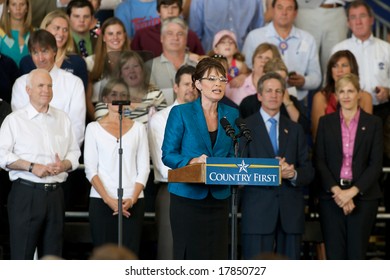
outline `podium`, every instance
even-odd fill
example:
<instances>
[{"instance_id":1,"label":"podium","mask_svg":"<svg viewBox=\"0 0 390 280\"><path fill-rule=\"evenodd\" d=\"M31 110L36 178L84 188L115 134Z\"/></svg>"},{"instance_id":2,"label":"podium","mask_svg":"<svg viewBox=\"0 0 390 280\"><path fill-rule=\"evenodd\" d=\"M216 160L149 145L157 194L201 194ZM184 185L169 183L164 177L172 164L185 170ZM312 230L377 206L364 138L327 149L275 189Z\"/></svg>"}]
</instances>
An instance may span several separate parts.
<instances>
[{"instance_id":1,"label":"podium","mask_svg":"<svg viewBox=\"0 0 390 280\"><path fill-rule=\"evenodd\" d=\"M205 164L203 163L195 163L197 164L188 165L181 168L170 170L168 170L168 182L194 183L205 183L206 173Z\"/></svg>"},{"instance_id":2,"label":"podium","mask_svg":"<svg viewBox=\"0 0 390 280\"><path fill-rule=\"evenodd\" d=\"M206 163L201 163L184 166L184 167L168 171L168 183L193 183L211 185L232 185L231 214L231 260L237 259L237 190L238 186L252 185L265 186L279 186L281 183L281 172L279 164L279 160L275 159L249 158L216 158L210 157L206 159Z\"/></svg>"},{"instance_id":3,"label":"podium","mask_svg":"<svg viewBox=\"0 0 390 280\"><path fill-rule=\"evenodd\" d=\"M262 158L226 158L210 157L206 159L206 163L201 163L184 166L184 167L168 171L168 182L195 183L200 183L216 185L248 185L271 186L279 186L281 183L280 168L278 159Z\"/></svg>"}]
</instances>

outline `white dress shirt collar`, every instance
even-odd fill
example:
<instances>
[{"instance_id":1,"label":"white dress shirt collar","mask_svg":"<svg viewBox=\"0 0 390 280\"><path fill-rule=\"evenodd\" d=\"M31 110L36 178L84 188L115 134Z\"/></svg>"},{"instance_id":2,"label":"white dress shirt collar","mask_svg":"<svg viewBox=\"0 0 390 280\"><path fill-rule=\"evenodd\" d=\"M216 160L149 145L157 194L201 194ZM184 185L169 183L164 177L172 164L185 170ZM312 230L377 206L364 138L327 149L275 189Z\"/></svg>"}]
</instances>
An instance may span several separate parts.
<instances>
[{"instance_id":1,"label":"white dress shirt collar","mask_svg":"<svg viewBox=\"0 0 390 280\"><path fill-rule=\"evenodd\" d=\"M366 45L370 44L374 41L374 37L372 33L369 38L367 40L363 41L358 38L357 38L353 33L351 37L354 42L359 45Z\"/></svg>"},{"instance_id":2,"label":"white dress shirt collar","mask_svg":"<svg viewBox=\"0 0 390 280\"><path fill-rule=\"evenodd\" d=\"M276 115L275 115L272 117L267 113L262 109L264 108L260 108L260 113L265 123L267 123L270 118L274 118L277 122L279 125L280 113L279 111Z\"/></svg>"},{"instance_id":3,"label":"white dress shirt collar","mask_svg":"<svg viewBox=\"0 0 390 280\"><path fill-rule=\"evenodd\" d=\"M35 107L29 102L26 106L25 109L27 113L27 115L30 120L34 118L40 114L42 114L41 113L37 111ZM44 114L51 116L53 112L52 111L51 106L49 106L48 111Z\"/></svg>"}]
</instances>

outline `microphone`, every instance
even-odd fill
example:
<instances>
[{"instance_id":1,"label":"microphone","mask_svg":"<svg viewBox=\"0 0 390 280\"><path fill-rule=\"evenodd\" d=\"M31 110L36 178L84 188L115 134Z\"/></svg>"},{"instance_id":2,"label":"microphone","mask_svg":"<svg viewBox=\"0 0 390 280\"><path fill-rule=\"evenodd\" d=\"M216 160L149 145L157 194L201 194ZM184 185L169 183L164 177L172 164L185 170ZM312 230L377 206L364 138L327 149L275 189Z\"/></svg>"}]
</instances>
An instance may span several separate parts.
<instances>
[{"instance_id":1,"label":"microphone","mask_svg":"<svg viewBox=\"0 0 390 280\"><path fill-rule=\"evenodd\" d=\"M121 105L123 106L130 105L131 101L130 103L130 100L114 100L110 103L113 105Z\"/></svg>"},{"instance_id":2,"label":"microphone","mask_svg":"<svg viewBox=\"0 0 390 280\"><path fill-rule=\"evenodd\" d=\"M240 131L239 135L241 136L244 135L244 136L248 142L252 141L251 133L250 129L247 128L245 121L241 118L237 118L235 121L236 126L238 127Z\"/></svg>"},{"instance_id":3,"label":"microphone","mask_svg":"<svg viewBox=\"0 0 390 280\"><path fill-rule=\"evenodd\" d=\"M234 140L235 142L236 138L235 135L235 131L229 122L226 117L222 117L224 118L220 119L220 123L225 131L227 136L228 136Z\"/></svg>"}]
</instances>

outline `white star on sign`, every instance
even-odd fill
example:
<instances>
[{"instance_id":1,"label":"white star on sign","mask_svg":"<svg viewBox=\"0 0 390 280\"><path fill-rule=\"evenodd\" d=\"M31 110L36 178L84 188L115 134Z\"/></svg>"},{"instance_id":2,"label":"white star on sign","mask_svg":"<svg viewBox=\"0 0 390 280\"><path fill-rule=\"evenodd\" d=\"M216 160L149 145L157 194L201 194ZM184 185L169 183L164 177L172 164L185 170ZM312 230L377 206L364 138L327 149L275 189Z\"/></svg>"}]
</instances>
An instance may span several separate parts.
<instances>
[{"instance_id":1,"label":"white star on sign","mask_svg":"<svg viewBox=\"0 0 390 280\"><path fill-rule=\"evenodd\" d=\"M235 164L240 168L239 170L240 174L243 170L244 171L247 173L247 167L251 166L249 164L245 164L244 160L243 159L241 164Z\"/></svg>"}]
</instances>

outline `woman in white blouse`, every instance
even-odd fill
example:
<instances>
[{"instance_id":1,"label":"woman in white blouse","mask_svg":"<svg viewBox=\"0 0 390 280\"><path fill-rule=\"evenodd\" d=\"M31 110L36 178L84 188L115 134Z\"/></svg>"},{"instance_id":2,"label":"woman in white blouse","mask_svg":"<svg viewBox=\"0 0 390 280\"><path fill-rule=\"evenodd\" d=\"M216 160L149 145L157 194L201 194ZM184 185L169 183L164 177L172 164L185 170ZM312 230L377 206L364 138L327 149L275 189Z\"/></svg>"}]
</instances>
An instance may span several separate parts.
<instances>
[{"instance_id":1,"label":"woman in white blouse","mask_svg":"<svg viewBox=\"0 0 390 280\"><path fill-rule=\"evenodd\" d=\"M92 122L87 126L85 139L84 158L86 176L92 185L90 196L89 214L93 241L95 247L108 243L118 243L118 237L118 201L119 171L119 139L120 135L119 128L120 124L119 119L118 106L112 105L112 100L128 100L130 96L126 83L120 79L109 80L103 90L102 97L108 108L108 113L98 121ZM123 201L122 205L123 215L123 245L138 254L144 214L144 195L143 190L146 184L150 170L149 159L149 151L145 125L127 118L122 118L122 145L123 149L122 170Z\"/></svg>"}]
</instances>

